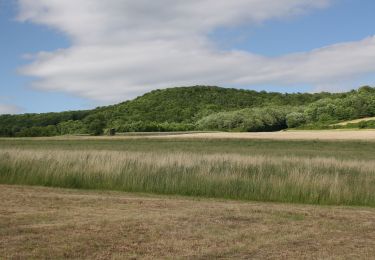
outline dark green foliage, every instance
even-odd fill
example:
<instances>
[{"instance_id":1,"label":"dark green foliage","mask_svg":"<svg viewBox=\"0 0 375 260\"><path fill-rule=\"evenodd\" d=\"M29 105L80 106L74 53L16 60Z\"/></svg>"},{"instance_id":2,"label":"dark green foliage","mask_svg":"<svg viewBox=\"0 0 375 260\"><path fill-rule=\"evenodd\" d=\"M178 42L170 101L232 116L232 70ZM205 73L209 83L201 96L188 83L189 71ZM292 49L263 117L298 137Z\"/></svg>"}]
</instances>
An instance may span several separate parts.
<instances>
[{"instance_id":1,"label":"dark green foliage","mask_svg":"<svg viewBox=\"0 0 375 260\"><path fill-rule=\"evenodd\" d=\"M338 121L355 119L367 117L371 117L375 115L375 91L365 91L361 88L358 92L354 92L346 97L338 99L326 98L313 103L308 106L305 112L310 122L333 122Z\"/></svg>"},{"instance_id":2,"label":"dark green foliage","mask_svg":"<svg viewBox=\"0 0 375 260\"><path fill-rule=\"evenodd\" d=\"M105 117L103 113L98 113L96 114L92 114L88 116L83 120L85 124L87 127L88 133L92 135L99 135L103 134L106 123Z\"/></svg>"},{"instance_id":3,"label":"dark green foliage","mask_svg":"<svg viewBox=\"0 0 375 260\"><path fill-rule=\"evenodd\" d=\"M341 121L371 116L375 116L375 89L367 86L345 93L332 94L324 92L312 94L306 93L285 94L270 92L233 89L205 86L193 86L152 91L133 100L110 106L102 107L86 111L72 111L57 113L10 115L0 115L0 136L43 136L73 134L87 134L100 135L105 131L113 128L117 132L184 131L196 130L271 131L292 127L321 129L319 128L327 128L330 124Z\"/></svg>"},{"instance_id":4,"label":"dark green foliage","mask_svg":"<svg viewBox=\"0 0 375 260\"><path fill-rule=\"evenodd\" d=\"M363 121L359 123L358 124L358 128L365 129L375 129L375 120L370 120L372 121Z\"/></svg>"},{"instance_id":5,"label":"dark green foliage","mask_svg":"<svg viewBox=\"0 0 375 260\"><path fill-rule=\"evenodd\" d=\"M103 134L104 130L105 124L104 122L97 119L91 121L88 126L88 130L90 134L95 135L99 135Z\"/></svg>"},{"instance_id":6,"label":"dark green foliage","mask_svg":"<svg viewBox=\"0 0 375 260\"><path fill-rule=\"evenodd\" d=\"M8 136L12 137L17 136L44 136L57 135L62 134L59 129L59 124L63 122L82 120L84 118L91 112L89 111L66 111L68 112L54 113L34 114L12 115L0 115L0 136Z\"/></svg>"},{"instance_id":7,"label":"dark green foliage","mask_svg":"<svg viewBox=\"0 0 375 260\"><path fill-rule=\"evenodd\" d=\"M62 122L57 125L60 134L63 135L84 134L88 132L87 127L83 121L78 120L72 121L74 120L70 120L68 121Z\"/></svg>"},{"instance_id":8,"label":"dark green foliage","mask_svg":"<svg viewBox=\"0 0 375 260\"><path fill-rule=\"evenodd\" d=\"M160 123L156 122L149 122L137 121L135 122L125 122L118 127L116 128L120 132L164 132L183 131L187 131L194 130L196 125L187 123L164 122Z\"/></svg>"},{"instance_id":9,"label":"dark green foliage","mask_svg":"<svg viewBox=\"0 0 375 260\"><path fill-rule=\"evenodd\" d=\"M113 128L112 128L108 130L108 135L113 136L116 134L116 130Z\"/></svg>"},{"instance_id":10,"label":"dark green foliage","mask_svg":"<svg viewBox=\"0 0 375 260\"><path fill-rule=\"evenodd\" d=\"M47 136L55 136L59 134L55 125L49 125L44 127L34 126L27 128L23 128L18 132L17 132L15 136L18 137L28 137Z\"/></svg>"},{"instance_id":11,"label":"dark green foliage","mask_svg":"<svg viewBox=\"0 0 375 260\"><path fill-rule=\"evenodd\" d=\"M231 89L205 86L197 86L193 87L171 88L169 89L152 91L134 100L122 103L114 106L103 108L103 111L111 110L113 120L119 118L134 122L140 121L159 122L186 122L191 123L196 121L195 119L217 112L237 110L245 108L261 107L272 105L281 106L286 105L295 106L299 106L311 103L324 97L330 97L334 95L328 93L310 94L288 94L259 92L248 90ZM127 117L123 118L126 113Z\"/></svg>"}]
</instances>

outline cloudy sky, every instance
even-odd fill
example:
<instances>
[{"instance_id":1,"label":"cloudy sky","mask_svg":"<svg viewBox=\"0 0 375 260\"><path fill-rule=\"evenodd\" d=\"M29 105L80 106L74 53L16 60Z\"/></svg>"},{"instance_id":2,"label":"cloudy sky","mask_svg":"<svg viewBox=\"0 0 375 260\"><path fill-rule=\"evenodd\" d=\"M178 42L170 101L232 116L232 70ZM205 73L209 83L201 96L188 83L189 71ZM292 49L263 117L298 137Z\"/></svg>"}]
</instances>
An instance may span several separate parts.
<instances>
[{"instance_id":1,"label":"cloudy sky","mask_svg":"<svg viewBox=\"0 0 375 260\"><path fill-rule=\"evenodd\" d=\"M288 92L343 91L365 84L373 85L375 78L375 1L369 0L151 0L0 0L0 113L44 112L91 108L100 105L111 104L133 98L153 89L177 86L200 85L213 85L260 90Z\"/></svg>"}]
</instances>

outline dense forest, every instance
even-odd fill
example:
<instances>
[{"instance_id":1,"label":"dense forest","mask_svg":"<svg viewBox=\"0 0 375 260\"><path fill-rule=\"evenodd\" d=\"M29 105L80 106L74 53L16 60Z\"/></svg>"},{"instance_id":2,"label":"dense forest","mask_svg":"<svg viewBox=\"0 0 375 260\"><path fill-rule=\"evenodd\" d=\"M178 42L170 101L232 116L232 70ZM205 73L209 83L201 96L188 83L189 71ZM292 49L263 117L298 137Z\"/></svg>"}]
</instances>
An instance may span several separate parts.
<instances>
[{"instance_id":1,"label":"dense forest","mask_svg":"<svg viewBox=\"0 0 375 260\"><path fill-rule=\"evenodd\" d=\"M240 131L275 131L289 128L310 129L324 129L345 127L362 128L375 128L375 121L370 121L344 126L334 125L341 121L375 116L375 88L365 86L358 89L343 93L292 93L294 94L232 89L207 86L192 86L152 91L135 99L118 104L84 111L71 111L56 113L5 115L0 115L0 136L8 137L70 135L84 134L99 135L107 133L111 128L118 132L182 131L201 130Z\"/></svg>"}]
</instances>

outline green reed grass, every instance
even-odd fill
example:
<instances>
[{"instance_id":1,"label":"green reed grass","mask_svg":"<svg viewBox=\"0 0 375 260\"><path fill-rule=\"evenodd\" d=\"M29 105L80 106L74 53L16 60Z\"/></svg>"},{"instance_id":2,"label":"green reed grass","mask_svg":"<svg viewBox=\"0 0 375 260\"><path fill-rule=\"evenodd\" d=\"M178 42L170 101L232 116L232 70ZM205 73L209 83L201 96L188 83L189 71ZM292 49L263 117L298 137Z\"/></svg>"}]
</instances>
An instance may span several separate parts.
<instances>
[{"instance_id":1,"label":"green reed grass","mask_svg":"<svg viewBox=\"0 0 375 260\"><path fill-rule=\"evenodd\" d=\"M261 155L221 154L199 154L188 152L142 152L91 150L57 150L13 149L0 149L0 183L7 184L21 184L71 188L114 190L133 192L143 192L246 200L339 205L354 205L375 206L375 162L370 160L365 161L345 159L314 157Z\"/></svg>"}]
</instances>

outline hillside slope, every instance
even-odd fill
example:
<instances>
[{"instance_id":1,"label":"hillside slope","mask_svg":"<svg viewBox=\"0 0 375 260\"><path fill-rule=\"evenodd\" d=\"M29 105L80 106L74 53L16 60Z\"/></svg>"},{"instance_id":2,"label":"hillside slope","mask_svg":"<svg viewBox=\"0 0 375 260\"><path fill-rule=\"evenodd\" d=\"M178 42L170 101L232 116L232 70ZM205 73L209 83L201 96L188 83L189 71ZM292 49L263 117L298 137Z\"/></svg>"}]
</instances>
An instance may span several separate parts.
<instances>
[{"instance_id":1,"label":"hillside slope","mask_svg":"<svg viewBox=\"0 0 375 260\"><path fill-rule=\"evenodd\" d=\"M111 111L114 118L119 117L123 118L126 114L126 121L136 121L140 120L144 121L165 122L193 122L197 119L215 112L236 110L245 108L258 107L269 105L286 106L284 105L297 106L311 103L325 97L340 96L328 93L309 94L305 93L301 94L287 94L262 92L258 92L250 90L232 89L207 86L194 86L188 87L172 88L152 91L136 99L101 109L101 111Z\"/></svg>"},{"instance_id":2,"label":"hillside slope","mask_svg":"<svg viewBox=\"0 0 375 260\"><path fill-rule=\"evenodd\" d=\"M345 93L305 93L285 94L272 92L232 89L209 86L191 86L151 91L135 99L118 104L85 111L71 111L55 113L12 115L0 115L0 136L45 136L71 134L102 134L105 129L113 128L120 132L137 131L169 131L192 130L225 130L248 131L271 131L291 127L328 122L335 122L339 120L353 119L375 115L375 88L365 87Z\"/></svg>"}]
</instances>

